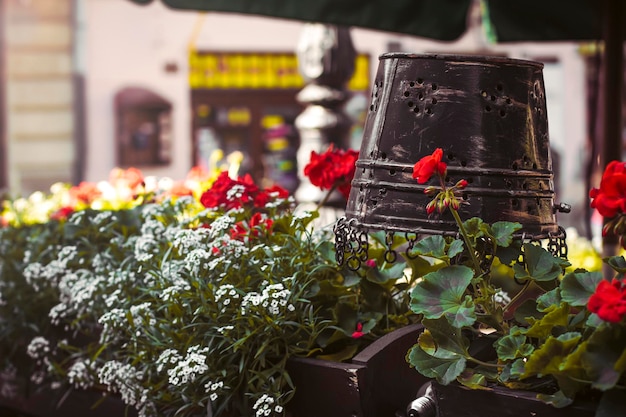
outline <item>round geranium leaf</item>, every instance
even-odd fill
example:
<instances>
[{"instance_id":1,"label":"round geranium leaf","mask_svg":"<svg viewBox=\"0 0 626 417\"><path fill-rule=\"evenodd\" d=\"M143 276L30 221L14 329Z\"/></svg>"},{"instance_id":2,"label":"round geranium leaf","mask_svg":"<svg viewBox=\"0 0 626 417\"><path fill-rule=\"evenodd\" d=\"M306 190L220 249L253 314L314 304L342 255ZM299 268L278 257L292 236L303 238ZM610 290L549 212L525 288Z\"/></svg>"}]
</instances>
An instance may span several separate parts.
<instances>
[{"instance_id":1,"label":"round geranium leaf","mask_svg":"<svg viewBox=\"0 0 626 417\"><path fill-rule=\"evenodd\" d=\"M439 383L446 385L454 381L462 373L466 366L466 358L456 353L440 348L435 348L434 341L426 331L420 337L419 344L414 345L409 351L406 360L413 366L423 375L430 378L436 378ZM428 353L422 346L426 346Z\"/></svg>"},{"instance_id":2,"label":"round geranium leaf","mask_svg":"<svg viewBox=\"0 0 626 417\"><path fill-rule=\"evenodd\" d=\"M501 221L493 224L492 223L491 230L494 238L497 245L501 247L508 247L512 241L514 233L522 228L521 224L516 222L509 222Z\"/></svg>"},{"instance_id":3,"label":"round geranium leaf","mask_svg":"<svg viewBox=\"0 0 626 417\"><path fill-rule=\"evenodd\" d=\"M613 256L608 259L607 262L614 270L620 273L626 273L626 258L625 260L623 256Z\"/></svg>"},{"instance_id":4,"label":"round geranium leaf","mask_svg":"<svg viewBox=\"0 0 626 417\"><path fill-rule=\"evenodd\" d=\"M596 270L592 272L575 272L567 274L563 279L561 283L561 298L573 306L586 306L590 296L593 294L597 286L603 278L602 274Z\"/></svg>"},{"instance_id":5,"label":"round geranium leaf","mask_svg":"<svg viewBox=\"0 0 626 417\"><path fill-rule=\"evenodd\" d=\"M416 314L423 314L426 319L436 319L445 316L452 326L459 328L465 326L471 326L476 320L475 306L471 297L464 295L474 275L472 270L466 266L452 265L428 274L423 277L422 281L418 283L412 292L411 307Z\"/></svg>"}]
</instances>

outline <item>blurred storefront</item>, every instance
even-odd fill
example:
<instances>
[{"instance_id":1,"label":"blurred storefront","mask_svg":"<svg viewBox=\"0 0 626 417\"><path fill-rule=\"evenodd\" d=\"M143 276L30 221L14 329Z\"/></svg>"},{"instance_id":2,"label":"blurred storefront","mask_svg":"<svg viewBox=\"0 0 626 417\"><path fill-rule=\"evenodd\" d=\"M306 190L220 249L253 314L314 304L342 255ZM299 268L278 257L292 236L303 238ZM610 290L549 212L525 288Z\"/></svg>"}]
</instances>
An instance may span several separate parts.
<instances>
[{"instance_id":1,"label":"blurred storefront","mask_svg":"<svg viewBox=\"0 0 626 417\"><path fill-rule=\"evenodd\" d=\"M189 59L189 83L191 91L193 151L193 160L195 165L207 166L214 151L221 150L226 154L241 150L243 154L242 173L249 173L256 179L268 183L276 183L293 192L298 185L296 155L299 144L298 134L294 126L295 119L302 110L302 104L297 102L296 95L304 86L304 81L298 70L298 61L294 52L251 52L191 51ZM368 93L370 73L370 57L364 53L356 57L354 75L347 85L353 96L358 95L364 96Z\"/></svg>"}]
</instances>

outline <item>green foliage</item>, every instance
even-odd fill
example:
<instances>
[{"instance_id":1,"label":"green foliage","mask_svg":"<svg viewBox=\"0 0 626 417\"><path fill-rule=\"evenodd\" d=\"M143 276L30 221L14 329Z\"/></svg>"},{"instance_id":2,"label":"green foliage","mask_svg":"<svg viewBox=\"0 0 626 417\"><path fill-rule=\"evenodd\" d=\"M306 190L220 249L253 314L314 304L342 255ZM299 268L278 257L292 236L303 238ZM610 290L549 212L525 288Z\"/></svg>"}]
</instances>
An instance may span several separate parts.
<instances>
[{"instance_id":1,"label":"green foliage","mask_svg":"<svg viewBox=\"0 0 626 417\"><path fill-rule=\"evenodd\" d=\"M190 197L115 211L82 210L63 221L52 221L27 227L0 227L0 356L3 368L15 367L25 380L35 376L38 383L61 383L65 388L106 390L146 415L193 416L211 411L213 416L226 415L283 415L295 388L286 369L288 359L295 356L312 356L333 360L348 359L365 346L395 328L417 321L410 307L405 264L385 262L383 246L372 241L371 264L355 272L337 265L330 232L312 227L318 212L295 212L291 199L272 198L265 207L247 206L229 211L222 208L206 209Z\"/></svg>"},{"instance_id":2,"label":"green foliage","mask_svg":"<svg viewBox=\"0 0 626 417\"><path fill-rule=\"evenodd\" d=\"M520 224L503 222L488 225L478 218L472 218L459 225L459 231L464 241L460 251L449 252L458 240L442 236L426 238L415 245L417 257L409 261L416 284L411 294L411 309L423 317L424 332L407 354L407 361L421 373L444 384L455 381L470 388L482 389L496 383L514 388L535 389L542 400L557 407L568 406L578 396L591 390L604 392L600 415L615 417L619 415L615 390L626 388L626 328L623 323L607 323L586 309L588 302L603 278L601 273L569 268L571 263L552 254L537 242L522 242L512 236L520 230ZM615 257L606 260L619 274L626 270L623 258ZM510 297L501 288L514 289ZM557 387L551 391L545 387Z\"/></svg>"}]
</instances>

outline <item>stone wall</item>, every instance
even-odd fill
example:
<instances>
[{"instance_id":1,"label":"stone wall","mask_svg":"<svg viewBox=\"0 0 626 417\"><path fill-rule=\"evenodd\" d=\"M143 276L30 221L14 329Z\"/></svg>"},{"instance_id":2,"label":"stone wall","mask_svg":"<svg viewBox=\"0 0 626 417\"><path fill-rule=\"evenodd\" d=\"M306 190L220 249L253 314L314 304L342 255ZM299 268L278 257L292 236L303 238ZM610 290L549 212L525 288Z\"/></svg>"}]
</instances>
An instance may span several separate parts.
<instances>
[{"instance_id":1,"label":"stone wall","mask_svg":"<svg viewBox=\"0 0 626 417\"><path fill-rule=\"evenodd\" d=\"M4 158L8 179L8 186L13 193L27 194L36 190L46 190L56 181L73 181L76 158L73 65L73 0L4 0L3 23L5 46L4 52L5 80L4 84L5 122L5 153Z\"/></svg>"}]
</instances>

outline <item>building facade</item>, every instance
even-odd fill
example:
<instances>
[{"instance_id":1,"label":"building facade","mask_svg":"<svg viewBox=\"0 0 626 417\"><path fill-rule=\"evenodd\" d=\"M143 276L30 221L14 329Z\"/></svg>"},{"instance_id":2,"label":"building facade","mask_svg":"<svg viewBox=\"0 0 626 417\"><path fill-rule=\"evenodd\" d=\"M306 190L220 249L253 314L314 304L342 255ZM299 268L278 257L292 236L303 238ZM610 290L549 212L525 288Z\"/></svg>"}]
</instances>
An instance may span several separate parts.
<instances>
[{"instance_id":1,"label":"building facade","mask_svg":"<svg viewBox=\"0 0 626 417\"><path fill-rule=\"evenodd\" d=\"M305 23L250 16L170 10L159 1L143 6L124 0L4 0L3 4L4 76L3 137L0 143L0 177L13 193L26 193L46 188L55 181L104 180L114 166L138 166L145 174L182 178L193 165L206 163L213 149L240 150L245 153L243 168L259 176L261 170L274 170L269 179L288 174L291 148L297 145L297 132L275 130L283 123L289 128L302 107L295 97L305 81L295 72L294 53ZM459 41L444 43L409 36L352 28L352 39L360 61L350 89L354 97L345 107L354 119L353 147L358 147L358 132L369 97L369 81L374 77L380 53L394 51L421 53L495 54L544 62L551 142L558 165L556 184L559 200L578 206L586 203L582 165L588 140L585 62L576 43L488 45L476 21Z\"/></svg>"}]
</instances>

